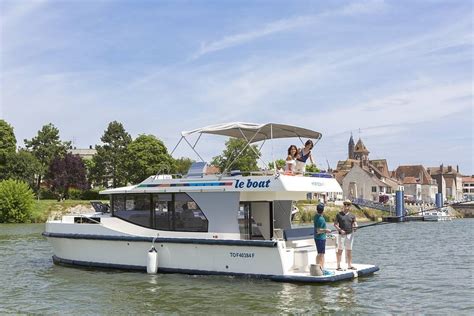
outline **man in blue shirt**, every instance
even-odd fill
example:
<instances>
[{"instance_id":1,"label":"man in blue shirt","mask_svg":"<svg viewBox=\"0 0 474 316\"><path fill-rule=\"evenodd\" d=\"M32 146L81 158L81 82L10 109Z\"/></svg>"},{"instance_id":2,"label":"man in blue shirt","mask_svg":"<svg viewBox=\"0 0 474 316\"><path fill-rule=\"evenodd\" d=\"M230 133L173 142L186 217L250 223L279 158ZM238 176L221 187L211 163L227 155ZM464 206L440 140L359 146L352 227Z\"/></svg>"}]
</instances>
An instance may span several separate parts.
<instances>
[{"instance_id":1,"label":"man in blue shirt","mask_svg":"<svg viewBox=\"0 0 474 316\"><path fill-rule=\"evenodd\" d=\"M326 228L326 221L322 215L324 211L324 204L321 203L317 205L317 213L314 218L314 237L317 250L316 263L320 265L321 269L325 268L324 267L324 260L326 240L326 233L330 233L332 231Z\"/></svg>"}]
</instances>

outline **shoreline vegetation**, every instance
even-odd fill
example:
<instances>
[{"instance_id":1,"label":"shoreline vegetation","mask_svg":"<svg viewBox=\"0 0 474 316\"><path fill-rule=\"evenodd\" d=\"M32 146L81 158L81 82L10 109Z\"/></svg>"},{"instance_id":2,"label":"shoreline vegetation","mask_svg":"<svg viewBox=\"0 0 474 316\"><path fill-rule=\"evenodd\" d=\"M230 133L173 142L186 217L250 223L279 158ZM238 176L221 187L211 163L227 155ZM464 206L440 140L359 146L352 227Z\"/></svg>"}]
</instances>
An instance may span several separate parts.
<instances>
[{"instance_id":1,"label":"shoreline vegetation","mask_svg":"<svg viewBox=\"0 0 474 316\"><path fill-rule=\"evenodd\" d=\"M295 214L294 222L302 224L312 223L316 212L316 201L302 200L304 201L298 201L297 205L296 205L299 211ZM354 214L358 222L381 222L383 217L389 216L389 213L379 210L370 208L362 207L358 209L352 205L350 212ZM334 222L336 216L339 211L341 211L342 207L330 203L325 205L325 210L323 214L326 221L330 223ZM419 215L419 207L415 206L406 206L406 209L409 215ZM451 208L450 209L450 215L456 218L463 218L464 216L459 212Z\"/></svg>"},{"instance_id":2,"label":"shoreline vegetation","mask_svg":"<svg viewBox=\"0 0 474 316\"><path fill-rule=\"evenodd\" d=\"M63 215L69 213L71 209L79 207L92 209L90 201L86 200L65 200L61 201L53 200L35 200L35 202L31 216L31 223L45 223L49 217ZM299 211L295 215L293 222L303 224L312 223L316 210L316 202L312 201L298 201L297 206ZM383 216L387 216L387 213L379 210L364 208L360 211L354 207L350 210L356 217L358 222L374 222L381 221ZM324 216L327 222L333 222L337 213L341 210L340 206L328 204L325 209ZM102 202L107 203L110 201L104 199ZM454 214L458 217L459 217L459 214Z\"/></svg>"},{"instance_id":3,"label":"shoreline vegetation","mask_svg":"<svg viewBox=\"0 0 474 316\"><path fill-rule=\"evenodd\" d=\"M61 201L53 200L35 200L35 202L31 216L31 223L45 223L50 216L57 216L69 213L71 209L79 206L92 209L92 207L89 200L65 200ZM102 202L108 202L107 200Z\"/></svg>"},{"instance_id":4,"label":"shoreline vegetation","mask_svg":"<svg viewBox=\"0 0 474 316\"><path fill-rule=\"evenodd\" d=\"M314 201L309 201L305 200L303 201L299 201L296 205L299 211L295 215L293 222L303 224L308 223L312 223L314 217L316 213L316 207L317 203ZM387 213L379 210L366 208L362 208L362 211L352 206L351 213L355 214L357 222L373 222L382 221L382 216L387 216ZM342 206L331 204L325 204L325 210L323 214L325 220L329 223L333 223L338 212L342 211Z\"/></svg>"}]
</instances>

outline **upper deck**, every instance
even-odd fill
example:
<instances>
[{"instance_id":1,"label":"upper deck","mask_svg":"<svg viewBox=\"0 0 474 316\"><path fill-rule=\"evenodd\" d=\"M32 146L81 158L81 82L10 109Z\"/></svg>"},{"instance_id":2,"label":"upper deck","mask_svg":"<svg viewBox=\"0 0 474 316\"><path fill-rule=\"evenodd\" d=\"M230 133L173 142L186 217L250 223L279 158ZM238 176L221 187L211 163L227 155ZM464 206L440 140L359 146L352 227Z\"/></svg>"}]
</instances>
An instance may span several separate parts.
<instances>
[{"instance_id":1,"label":"upper deck","mask_svg":"<svg viewBox=\"0 0 474 316\"><path fill-rule=\"evenodd\" d=\"M329 175L319 173L302 176L291 176L278 173L274 175L255 174L230 176L204 175L200 177L174 178L170 176L157 175L159 176L151 176L139 184L131 186L104 190L101 194L147 193L164 193L187 192L230 192L261 193L279 193L279 195L286 193L298 193L302 194L311 193L341 193L342 189L336 180Z\"/></svg>"}]
</instances>

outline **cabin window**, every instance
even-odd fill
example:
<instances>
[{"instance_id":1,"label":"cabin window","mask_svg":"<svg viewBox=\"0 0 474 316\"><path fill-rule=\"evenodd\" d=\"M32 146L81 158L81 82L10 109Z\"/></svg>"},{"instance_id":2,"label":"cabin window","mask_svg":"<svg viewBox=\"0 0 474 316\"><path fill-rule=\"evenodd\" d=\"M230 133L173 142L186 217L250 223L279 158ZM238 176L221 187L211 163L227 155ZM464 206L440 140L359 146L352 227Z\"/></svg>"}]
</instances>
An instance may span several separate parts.
<instances>
[{"instance_id":1,"label":"cabin window","mask_svg":"<svg viewBox=\"0 0 474 316\"><path fill-rule=\"evenodd\" d=\"M114 209L114 215L135 224L146 227L152 227L150 208L150 194L130 194L130 195L124 195L125 201L124 207L121 209Z\"/></svg>"},{"instance_id":2,"label":"cabin window","mask_svg":"<svg viewBox=\"0 0 474 316\"><path fill-rule=\"evenodd\" d=\"M169 193L167 194L124 194L112 196L112 209L113 215L134 224L149 228L161 230L197 232L208 232L208 220L195 201L193 201L186 193L179 193L173 194Z\"/></svg>"},{"instance_id":3,"label":"cabin window","mask_svg":"<svg viewBox=\"0 0 474 316\"><path fill-rule=\"evenodd\" d=\"M187 194L179 193L175 194L174 209L174 230L179 231L208 232L208 221L199 207Z\"/></svg>"},{"instance_id":4,"label":"cabin window","mask_svg":"<svg viewBox=\"0 0 474 316\"><path fill-rule=\"evenodd\" d=\"M112 207L112 211L124 211L125 209L125 195L112 195L111 203Z\"/></svg>"},{"instance_id":5,"label":"cabin window","mask_svg":"<svg viewBox=\"0 0 474 316\"><path fill-rule=\"evenodd\" d=\"M154 220L155 224L154 228L161 230L169 230L172 228L171 225L172 216L171 218L172 210L171 208L172 204L172 194L153 194L153 204Z\"/></svg>"}]
</instances>

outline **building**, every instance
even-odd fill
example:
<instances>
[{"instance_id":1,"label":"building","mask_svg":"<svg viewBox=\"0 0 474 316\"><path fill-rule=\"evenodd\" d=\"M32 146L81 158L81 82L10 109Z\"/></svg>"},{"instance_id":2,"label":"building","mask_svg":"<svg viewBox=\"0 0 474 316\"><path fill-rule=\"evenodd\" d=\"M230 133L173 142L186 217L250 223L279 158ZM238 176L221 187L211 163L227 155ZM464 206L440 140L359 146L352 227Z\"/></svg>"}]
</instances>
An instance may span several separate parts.
<instances>
[{"instance_id":1,"label":"building","mask_svg":"<svg viewBox=\"0 0 474 316\"><path fill-rule=\"evenodd\" d=\"M430 176L425 168L421 165L408 165L406 166L399 166L393 173L393 177L397 179L404 187L404 193L406 197L410 200L411 199L414 201L421 201L425 203L434 203L436 194L438 191L438 186L436 181Z\"/></svg>"},{"instance_id":2,"label":"building","mask_svg":"<svg viewBox=\"0 0 474 316\"><path fill-rule=\"evenodd\" d=\"M386 159L369 160L369 156L370 152L360 138L355 145L351 134L348 146L348 159L338 162L337 168L332 172L335 177L342 186L344 198L359 198L374 201L379 201L381 195L389 195L397 189L399 184L397 180L391 177Z\"/></svg>"},{"instance_id":3,"label":"building","mask_svg":"<svg viewBox=\"0 0 474 316\"><path fill-rule=\"evenodd\" d=\"M348 198L352 199L357 198L379 202L380 196L381 195L391 194L393 190L391 186L382 181L373 173L358 165L354 165L344 178L342 182L342 186L344 198Z\"/></svg>"},{"instance_id":4,"label":"building","mask_svg":"<svg viewBox=\"0 0 474 316\"><path fill-rule=\"evenodd\" d=\"M463 176L462 178L463 196L464 200L467 200L474 201L474 175L470 175L472 176Z\"/></svg>"},{"instance_id":5,"label":"building","mask_svg":"<svg viewBox=\"0 0 474 316\"><path fill-rule=\"evenodd\" d=\"M452 166L443 167L445 166L441 163L440 167L428 167L427 170L428 174L434 179L436 180L438 187L438 192L443 194L443 201L450 200L458 200L458 201L463 199L463 193L462 176L459 172L459 167L457 166L455 170Z\"/></svg>"},{"instance_id":6,"label":"building","mask_svg":"<svg viewBox=\"0 0 474 316\"><path fill-rule=\"evenodd\" d=\"M91 160L93 156L97 153L96 149L93 148L92 145L88 148L82 149L80 148L72 147L68 149L68 152L74 155L78 155L83 159L87 160Z\"/></svg>"}]
</instances>

